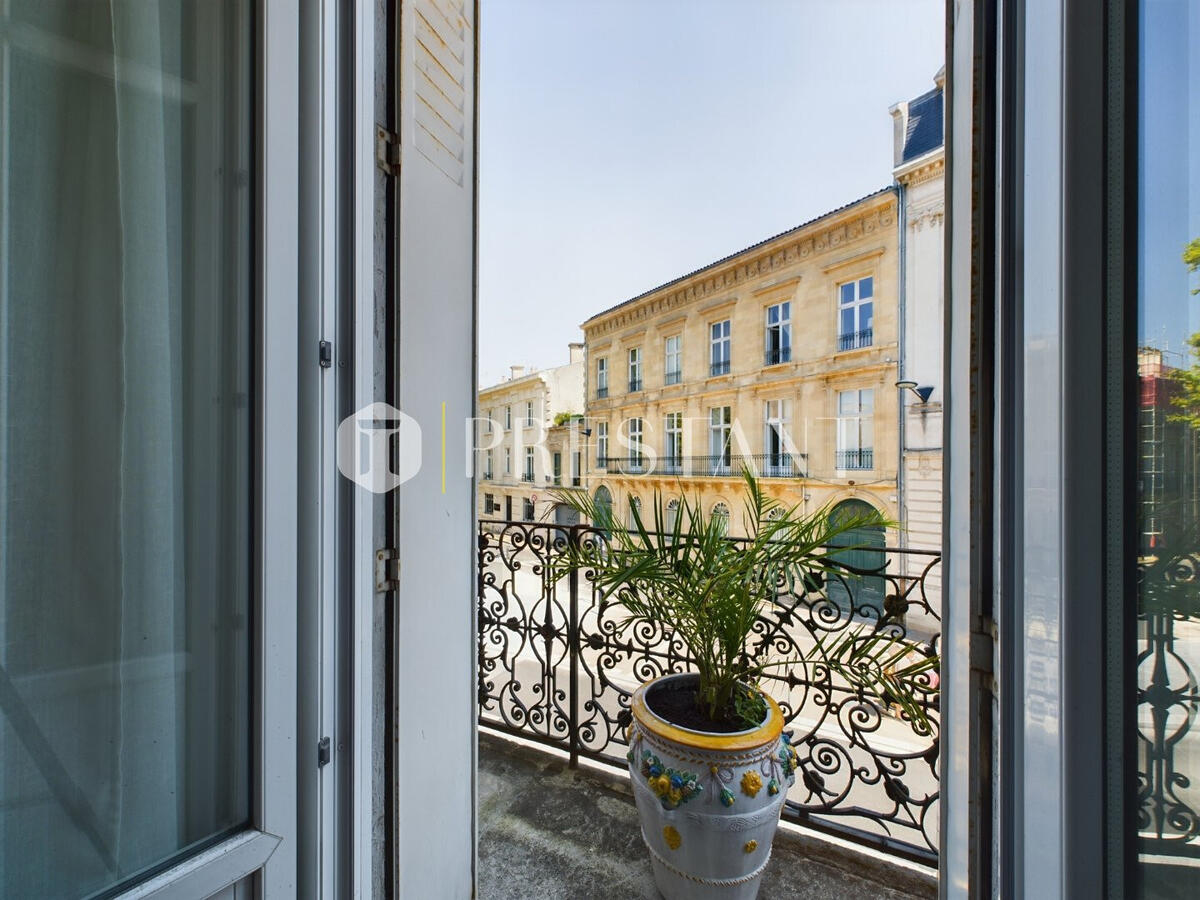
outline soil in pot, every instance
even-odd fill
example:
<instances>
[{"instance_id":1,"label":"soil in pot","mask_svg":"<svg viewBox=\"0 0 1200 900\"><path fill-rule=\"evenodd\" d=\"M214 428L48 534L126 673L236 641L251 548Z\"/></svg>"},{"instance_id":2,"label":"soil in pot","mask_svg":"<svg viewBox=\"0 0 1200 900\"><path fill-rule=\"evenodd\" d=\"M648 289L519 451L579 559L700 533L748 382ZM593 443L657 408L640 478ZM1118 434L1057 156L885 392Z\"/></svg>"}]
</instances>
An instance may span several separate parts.
<instances>
[{"instance_id":1,"label":"soil in pot","mask_svg":"<svg viewBox=\"0 0 1200 900\"><path fill-rule=\"evenodd\" d=\"M653 685L645 694L645 703L651 712L673 725L693 731L726 734L748 730L748 724L738 717L731 705L720 719L712 719L696 702L696 691L699 678L679 678Z\"/></svg>"}]
</instances>

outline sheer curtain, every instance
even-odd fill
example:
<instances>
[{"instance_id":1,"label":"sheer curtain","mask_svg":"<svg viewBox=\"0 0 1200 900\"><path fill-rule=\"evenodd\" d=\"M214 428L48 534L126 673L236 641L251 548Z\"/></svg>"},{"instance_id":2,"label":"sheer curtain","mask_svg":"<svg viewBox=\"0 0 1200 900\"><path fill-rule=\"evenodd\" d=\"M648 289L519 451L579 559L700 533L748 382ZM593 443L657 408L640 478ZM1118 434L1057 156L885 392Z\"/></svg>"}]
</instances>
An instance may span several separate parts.
<instances>
[{"instance_id":1,"label":"sheer curtain","mask_svg":"<svg viewBox=\"0 0 1200 900\"><path fill-rule=\"evenodd\" d=\"M246 189L248 64L244 57L249 13L239 3L10 2L0 25L3 195L0 393L0 491L0 895L26 897L84 896L105 889L246 818L247 415L248 306Z\"/></svg>"}]
</instances>

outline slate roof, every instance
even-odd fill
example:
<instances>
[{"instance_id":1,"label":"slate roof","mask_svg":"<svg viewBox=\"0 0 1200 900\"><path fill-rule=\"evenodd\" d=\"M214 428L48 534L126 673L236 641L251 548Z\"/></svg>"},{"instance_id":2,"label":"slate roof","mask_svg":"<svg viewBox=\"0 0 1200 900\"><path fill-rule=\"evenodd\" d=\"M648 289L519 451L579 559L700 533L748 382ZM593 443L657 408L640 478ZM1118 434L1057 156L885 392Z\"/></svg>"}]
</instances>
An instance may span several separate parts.
<instances>
[{"instance_id":1,"label":"slate roof","mask_svg":"<svg viewBox=\"0 0 1200 900\"><path fill-rule=\"evenodd\" d=\"M906 133L901 162L907 162L941 147L943 143L943 117L944 95L943 90L938 87L918 97L910 102Z\"/></svg>"},{"instance_id":2,"label":"slate roof","mask_svg":"<svg viewBox=\"0 0 1200 900\"><path fill-rule=\"evenodd\" d=\"M860 203L888 193L896 193L895 185L889 185L813 218L798 225L728 255L668 281L593 315L584 322L582 327L621 308L635 303L667 287L684 281L706 270L720 265L757 248L805 228L821 220L850 208Z\"/></svg>"}]
</instances>

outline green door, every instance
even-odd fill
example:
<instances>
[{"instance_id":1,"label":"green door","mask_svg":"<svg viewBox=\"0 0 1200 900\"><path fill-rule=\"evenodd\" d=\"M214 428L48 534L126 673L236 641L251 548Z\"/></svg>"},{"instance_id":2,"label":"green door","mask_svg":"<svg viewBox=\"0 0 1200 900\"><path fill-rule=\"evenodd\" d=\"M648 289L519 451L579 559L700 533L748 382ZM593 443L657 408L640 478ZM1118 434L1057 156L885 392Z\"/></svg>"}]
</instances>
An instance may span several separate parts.
<instances>
[{"instance_id":1,"label":"green door","mask_svg":"<svg viewBox=\"0 0 1200 900\"><path fill-rule=\"evenodd\" d=\"M867 574L883 571L886 561L884 552L885 540L884 529L879 526L852 529L840 535L832 542L835 546L852 548L835 554L836 561L847 569L828 578L828 596L845 610L857 613L867 612L872 608L882 614L885 592L885 580L881 575ZM837 505L831 512L831 522L835 525L854 517L859 517L874 512L874 507L862 500L847 500Z\"/></svg>"}]
</instances>

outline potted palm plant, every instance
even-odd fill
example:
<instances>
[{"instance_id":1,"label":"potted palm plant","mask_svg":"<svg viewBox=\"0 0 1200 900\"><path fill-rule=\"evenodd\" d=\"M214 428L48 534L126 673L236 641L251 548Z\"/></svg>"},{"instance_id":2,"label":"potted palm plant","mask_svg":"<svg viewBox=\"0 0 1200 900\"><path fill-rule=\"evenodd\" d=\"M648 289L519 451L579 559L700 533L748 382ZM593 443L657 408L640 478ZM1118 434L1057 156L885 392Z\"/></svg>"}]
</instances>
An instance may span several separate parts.
<instances>
[{"instance_id":1,"label":"potted palm plant","mask_svg":"<svg viewBox=\"0 0 1200 900\"><path fill-rule=\"evenodd\" d=\"M621 630L646 622L672 631L686 647L693 671L665 675L642 685L631 695L628 762L641 826L659 890L666 898L755 898L788 788L794 781L799 757L783 730L783 716L777 703L758 686L767 669L810 661L768 659L770 641L753 642L755 621L781 593L818 591L828 575L841 569L837 557L849 550L845 539L858 528L892 525L878 513L831 517L828 507L808 515L768 497L750 472L744 471L746 539L729 539L726 515L705 515L699 502L684 498L668 517L660 493L654 497L650 521L634 506L630 528L619 528L609 507L580 492L556 492L556 499L574 508L598 529L592 539L571 541L555 565L561 574L575 567L588 572L601 593L626 611ZM916 696L918 676L937 665L936 657L911 661L912 647L885 629L864 627L842 629L836 639L815 638L810 658L856 689L897 707L915 723L926 721Z\"/></svg>"}]
</instances>

